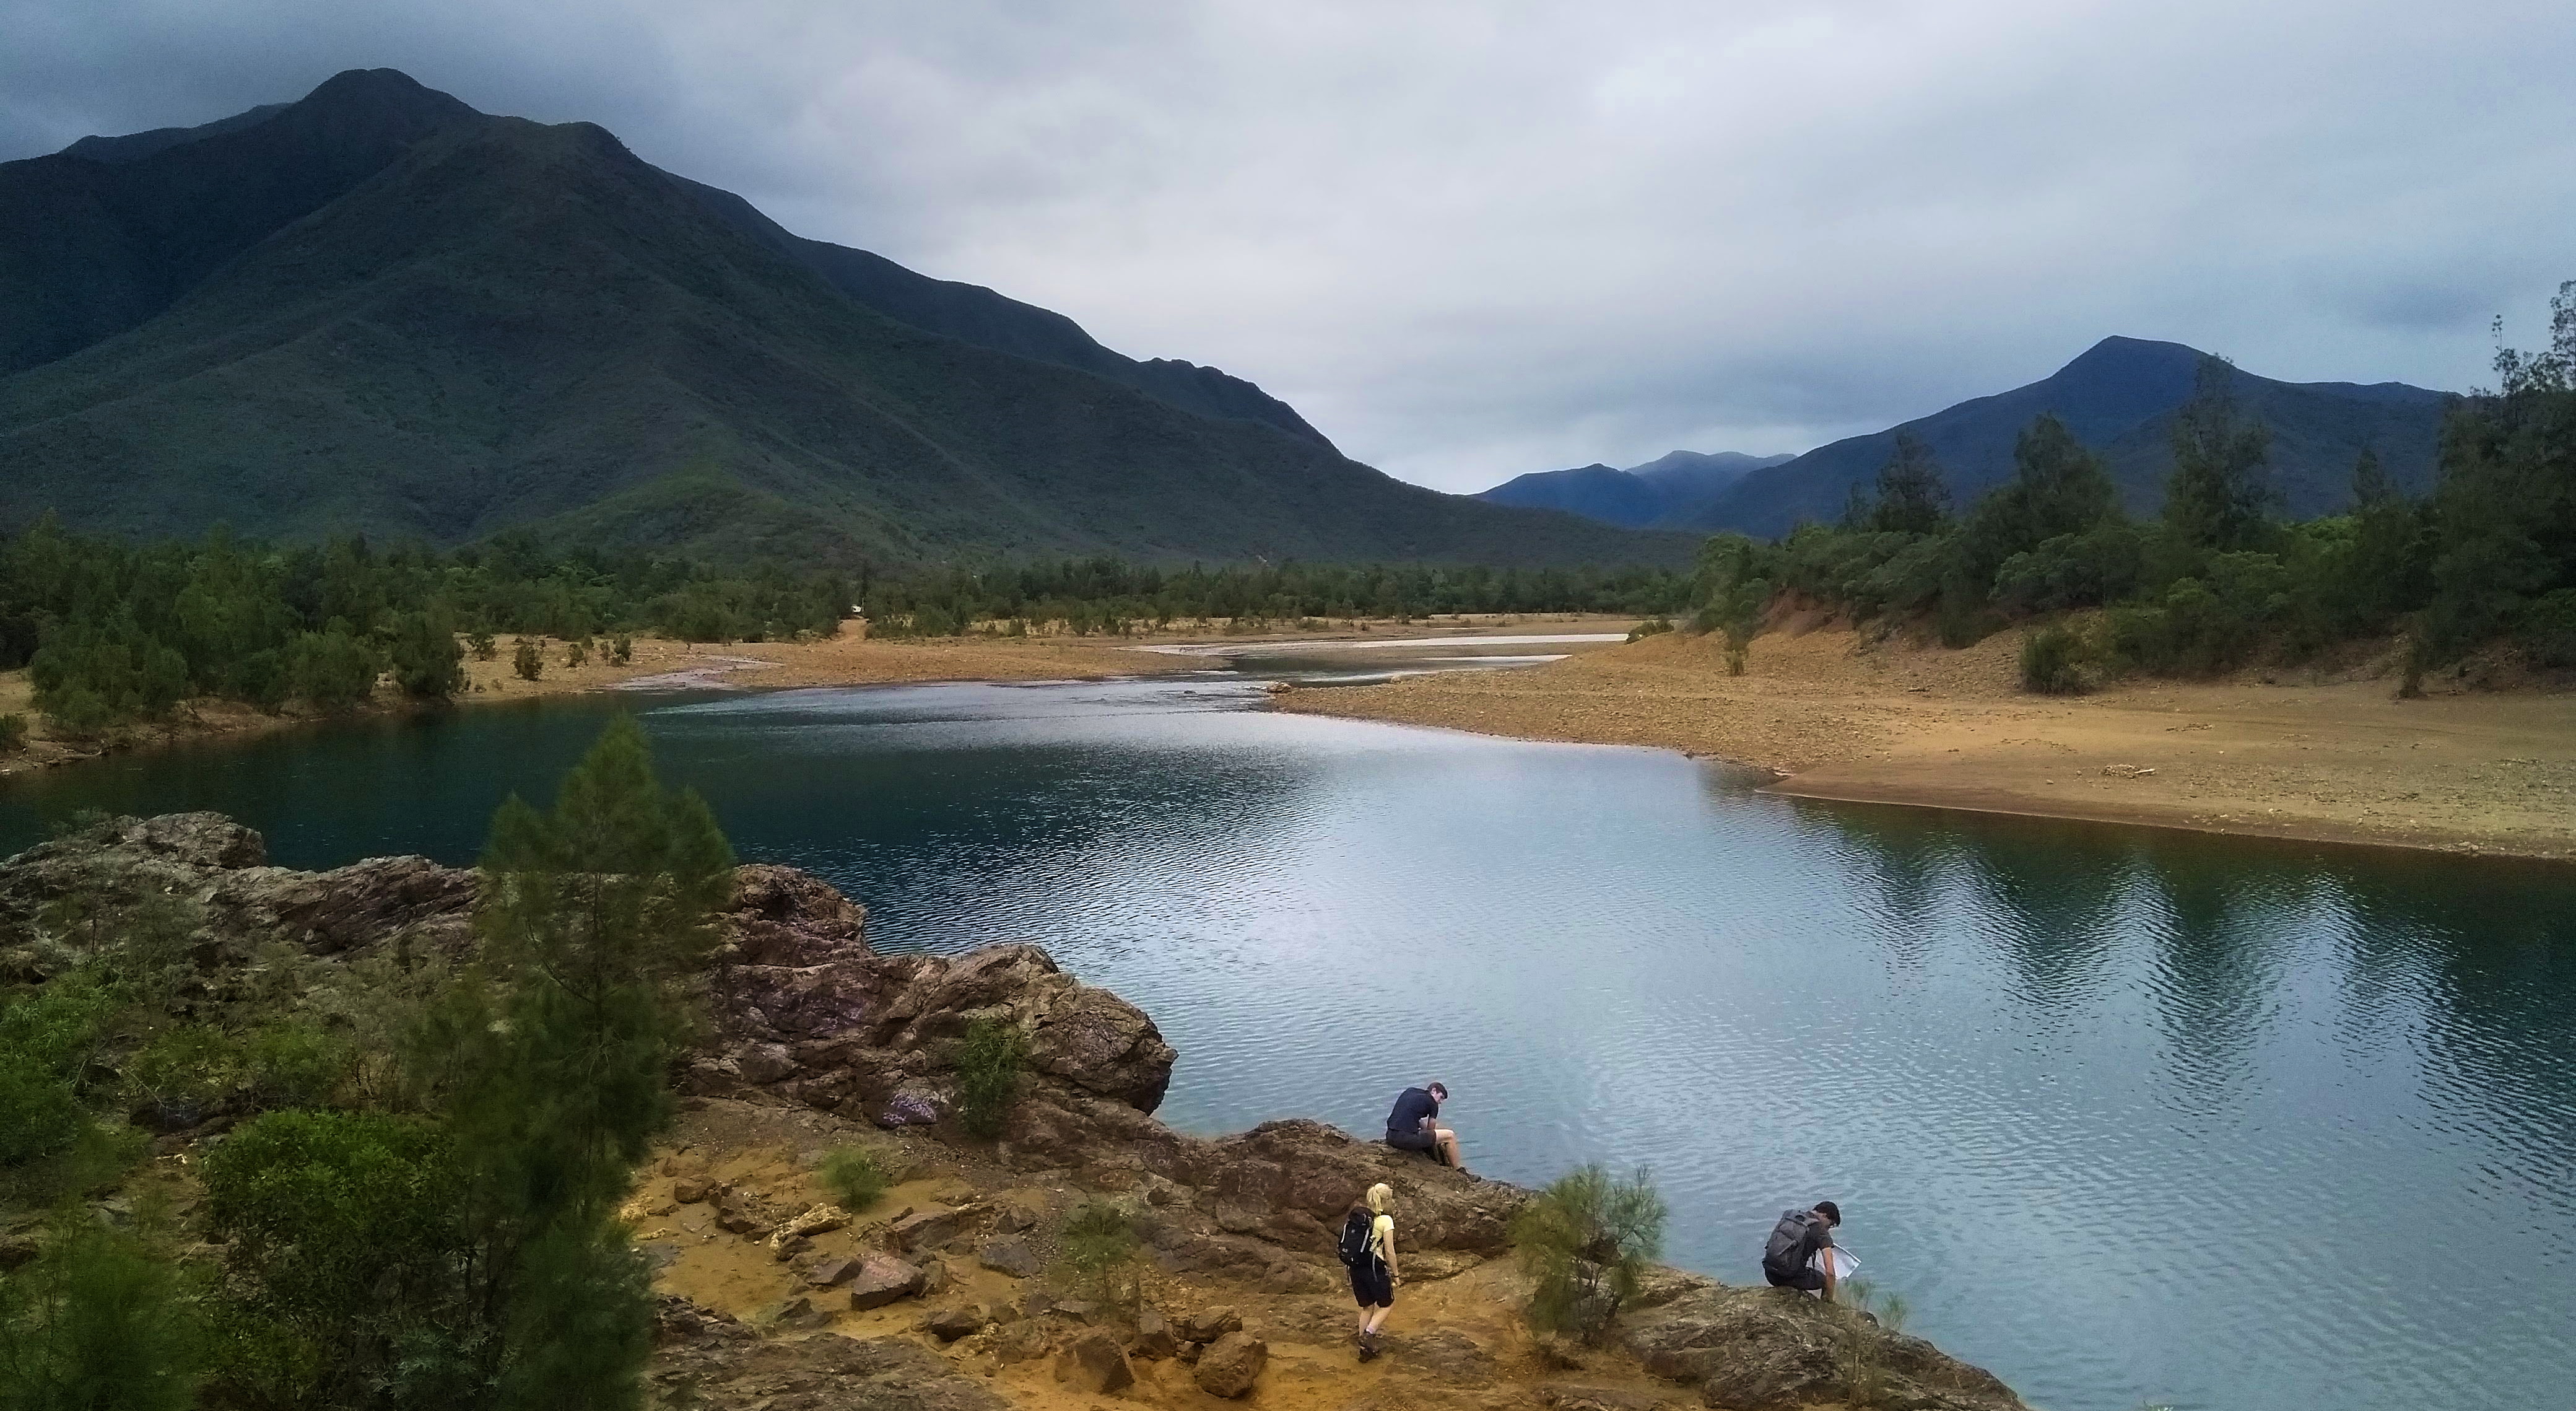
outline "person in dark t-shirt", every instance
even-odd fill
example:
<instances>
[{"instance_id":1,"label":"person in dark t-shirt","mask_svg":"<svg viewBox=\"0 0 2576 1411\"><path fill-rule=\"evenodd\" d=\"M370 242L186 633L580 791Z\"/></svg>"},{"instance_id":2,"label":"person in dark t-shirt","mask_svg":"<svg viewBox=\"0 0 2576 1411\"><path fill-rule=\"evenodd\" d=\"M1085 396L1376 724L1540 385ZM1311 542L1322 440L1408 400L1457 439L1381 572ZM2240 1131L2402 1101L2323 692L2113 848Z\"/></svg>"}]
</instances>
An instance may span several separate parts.
<instances>
[{"instance_id":1,"label":"person in dark t-shirt","mask_svg":"<svg viewBox=\"0 0 2576 1411\"><path fill-rule=\"evenodd\" d=\"M1762 1266L1768 1284L1821 1294L1827 1302L1834 1301L1838 1282L1831 1260L1818 1261L1817 1254L1834 1248L1833 1230L1840 1225L1839 1206L1829 1199L1808 1208L1785 1210L1766 1243Z\"/></svg>"},{"instance_id":2,"label":"person in dark t-shirt","mask_svg":"<svg viewBox=\"0 0 2576 1411\"><path fill-rule=\"evenodd\" d=\"M1397 1149L1430 1153L1449 1166L1464 1171L1457 1133L1437 1124L1440 1105L1449 1095L1442 1083L1435 1081L1402 1091L1388 1117L1386 1142Z\"/></svg>"}]
</instances>

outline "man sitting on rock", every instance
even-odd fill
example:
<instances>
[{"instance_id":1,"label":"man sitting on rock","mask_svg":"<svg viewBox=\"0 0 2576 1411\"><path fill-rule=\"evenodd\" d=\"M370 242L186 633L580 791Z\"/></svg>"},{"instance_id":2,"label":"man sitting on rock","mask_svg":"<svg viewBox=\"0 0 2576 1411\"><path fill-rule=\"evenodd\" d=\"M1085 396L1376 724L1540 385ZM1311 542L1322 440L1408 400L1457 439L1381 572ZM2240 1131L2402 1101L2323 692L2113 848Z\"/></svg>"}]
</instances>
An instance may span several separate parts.
<instances>
[{"instance_id":1,"label":"man sitting on rock","mask_svg":"<svg viewBox=\"0 0 2576 1411\"><path fill-rule=\"evenodd\" d=\"M1434 1081L1404 1090L1395 1103L1387 1123L1387 1144L1400 1150L1424 1152L1454 1168L1464 1171L1456 1132L1435 1124L1441 1104L1449 1096L1444 1084Z\"/></svg>"},{"instance_id":2,"label":"man sitting on rock","mask_svg":"<svg viewBox=\"0 0 2576 1411\"><path fill-rule=\"evenodd\" d=\"M1761 1265L1769 1285L1820 1293L1828 1303L1833 1301L1837 1282L1831 1258L1818 1260L1818 1253L1834 1249L1832 1230L1841 1223L1837 1203L1824 1199L1808 1209L1785 1210L1766 1243Z\"/></svg>"}]
</instances>

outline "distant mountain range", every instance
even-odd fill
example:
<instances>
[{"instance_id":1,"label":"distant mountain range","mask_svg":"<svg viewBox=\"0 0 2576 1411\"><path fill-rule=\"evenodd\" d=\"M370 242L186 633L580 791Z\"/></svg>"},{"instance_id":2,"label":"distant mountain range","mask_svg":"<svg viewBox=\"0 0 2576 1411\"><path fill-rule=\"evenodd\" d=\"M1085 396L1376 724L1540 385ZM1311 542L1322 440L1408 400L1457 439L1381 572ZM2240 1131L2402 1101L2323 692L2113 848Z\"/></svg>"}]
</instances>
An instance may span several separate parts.
<instances>
[{"instance_id":1,"label":"distant mountain range","mask_svg":"<svg viewBox=\"0 0 2576 1411\"><path fill-rule=\"evenodd\" d=\"M737 560L1114 552L1148 558L1468 561L1527 565L1687 560L1693 541L1412 487L1344 457L1294 410L1251 383L1190 362L1132 360L1099 345L1071 320L979 287L927 278L873 254L791 235L737 196L650 167L599 127L490 117L389 69L339 74L303 98L196 127L81 140L59 154L0 165L0 524L54 511L79 529L191 535L221 521L245 533L303 538L347 530L451 544L521 527L567 542L699 552Z\"/></svg>"},{"instance_id":2,"label":"distant mountain range","mask_svg":"<svg viewBox=\"0 0 2576 1411\"><path fill-rule=\"evenodd\" d=\"M1746 475L1702 510L1671 527L1734 529L1765 537L1786 533L1800 521L1838 518L1852 485L1873 486L1901 431L1912 431L1931 447L1960 506L2010 477L2016 435L2042 412L2055 413L2081 441L2104 456L2126 506L2139 514L2157 510L2172 463L2169 440L2174 413L2191 396L2202 353L2180 344L2111 336L2042 381L1960 404L1880 432L1841 440ZM2233 390L2241 410L2271 427L2270 475L2286 512L2299 518L2334 512L2348 505L2351 473L2362 448L2373 448L2397 483L2418 495L2432 486L2441 424L2451 394L2400 384L2286 383L2237 370Z\"/></svg>"},{"instance_id":3,"label":"distant mountain range","mask_svg":"<svg viewBox=\"0 0 2576 1411\"><path fill-rule=\"evenodd\" d=\"M1732 452L1704 453L1676 450L1654 461L1622 470L1600 463L1572 469L1528 473L1479 494L1477 498L1502 505L1563 510L1627 528L1688 527L1748 473L1788 461L1792 455L1753 456Z\"/></svg>"}]
</instances>

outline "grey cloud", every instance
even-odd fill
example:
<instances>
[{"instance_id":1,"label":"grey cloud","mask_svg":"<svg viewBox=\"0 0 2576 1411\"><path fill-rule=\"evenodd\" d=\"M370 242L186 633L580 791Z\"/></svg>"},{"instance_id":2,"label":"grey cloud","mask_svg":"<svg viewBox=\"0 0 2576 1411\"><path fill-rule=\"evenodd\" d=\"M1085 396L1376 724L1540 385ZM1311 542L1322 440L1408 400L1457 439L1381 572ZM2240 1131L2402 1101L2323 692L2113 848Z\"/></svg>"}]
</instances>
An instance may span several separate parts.
<instances>
[{"instance_id":1,"label":"grey cloud","mask_svg":"<svg viewBox=\"0 0 2576 1411\"><path fill-rule=\"evenodd\" d=\"M301 92L338 67L392 65L489 111L603 122L653 162L744 193L789 226L1065 311L1122 351L1218 363L1293 401L1353 455L1441 488L1474 489L1528 469L1697 449L1791 450L2041 376L2108 333L2185 340L2273 376L2467 386L2484 378L2493 312L2528 335L2549 287L2576 274L2576 130L2566 86L2576 35L2553 6L2382 0L2136 3L1365 4L639 3L376 5L0 2L0 157L44 151L84 134L201 120Z\"/></svg>"}]
</instances>

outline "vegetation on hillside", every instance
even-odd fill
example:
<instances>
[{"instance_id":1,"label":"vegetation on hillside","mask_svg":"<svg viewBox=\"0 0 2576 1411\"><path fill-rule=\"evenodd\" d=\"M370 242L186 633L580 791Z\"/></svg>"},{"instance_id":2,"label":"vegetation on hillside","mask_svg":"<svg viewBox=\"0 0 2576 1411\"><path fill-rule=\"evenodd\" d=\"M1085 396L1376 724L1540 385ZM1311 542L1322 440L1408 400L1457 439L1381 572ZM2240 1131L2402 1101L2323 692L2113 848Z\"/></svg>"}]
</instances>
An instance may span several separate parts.
<instances>
[{"instance_id":1,"label":"vegetation on hillside","mask_svg":"<svg viewBox=\"0 0 2576 1411\"><path fill-rule=\"evenodd\" d=\"M2207 676L2260 659L2307 660L2347 640L2409 634L2416 674L2503 640L2542 670L2576 669L2576 282L2552 301L2552 343L2545 353L2498 352L2499 387L2460 400L2443 427L2439 481L2422 501L2401 495L2368 450L2353 465L2353 510L2298 523L2281 519L2268 473L2269 431L2234 402L2227 366L2211 359L2171 431L2174 466L2159 519L2126 515L2102 462L2051 415L2039 415L2018 438L2014 478L1953 514L1939 468L1920 444L1901 437L1871 497L1856 492L1839 525L1805 524L1776 543L1723 533L1700 554L1696 628L1725 632L1735 661L1767 607L1785 599L1824 606L1858 621L1925 621L1946 645L1962 646L2010 625L2081 609L2104 610L2087 630L2061 625L2035 633L2022 660L2032 690L2079 690L2091 671Z\"/></svg>"},{"instance_id":2,"label":"vegetation on hillside","mask_svg":"<svg viewBox=\"0 0 2576 1411\"><path fill-rule=\"evenodd\" d=\"M621 718L565 780L550 814L511 800L496 815L484 859L480 965L462 970L404 953L326 967L282 946L240 969L168 985L154 928L88 916L58 911L39 927L73 967L0 1002L0 1102L12 1140L0 1152L0 1204L60 1211L24 1265L0 1276L0 1407L636 1408L652 1325L646 1266L614 1212L643 1153L674 1112L666 1077L693 1020L684 988L730 892L733 855L701 801L658 786L640 730ZM205 1198L183 1231L150 1208L159 1178L134 1182L131 1220L104 1226L84 1201L138 1160L144 1133L127 1115L158 1110L173 1130L222 1116L238 1123L198 1164Z\"/></svg>"}]
</instances>

